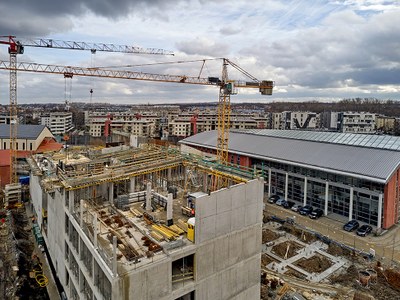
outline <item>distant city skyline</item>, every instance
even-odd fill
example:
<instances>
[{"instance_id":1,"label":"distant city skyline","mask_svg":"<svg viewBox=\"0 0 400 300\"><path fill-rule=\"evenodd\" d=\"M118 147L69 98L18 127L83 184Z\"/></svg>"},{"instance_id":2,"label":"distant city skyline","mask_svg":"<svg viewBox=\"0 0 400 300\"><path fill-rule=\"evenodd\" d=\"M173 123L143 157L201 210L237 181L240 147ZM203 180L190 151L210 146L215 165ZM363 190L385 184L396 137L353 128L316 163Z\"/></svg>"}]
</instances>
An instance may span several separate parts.
<instances>
[{"instance_id":1,"label":"distant city skyline","mask_svg":"<svg viewBox=\"0 0 400 300\"><path fill-rule=\"evenodd\" d=\"M275 80L276 87L272 96L261 96L256 91L240 90L238 95L231 98L233 102L263 102L319 100L324 102L356 97L400 100L400 34L397 21L400 17L400 4L396 1L373 0L313 1L298 0L254 1L250 4L245 1L158 1L98 1L86 0L25 2L7 1L0 2L0 9L4 14L0 21L0 35L15 35L19 37L38 37L77 41L111 43L166 49L175 52L175 57L160 56L96 53L26 47L25 54L18 56L18 61L28 61L47 64L72 65L85 67L104 66L115 66L117 70L127 65L141 65L157 62L199 60L206 58L227 57L261 80ZM72 79L71 102L90 102L90 89L94 90L92 102L117 102L123 104L214 102L218 100L218 88L97 78L76 77ZM18 72L18 103L64 102L66 85L63 76ZM162 74L175 74L198 76L202 65L201 61L188 64L173 64L128 68L135 71ZM9 71L0 70L0 104L7 105L9 101ZM221 76L221 60L212 60L205 64L201 76ZM0 60L9 60L6 45L0 45ZM231 79L245 79L232 71Z\"/></svg>"}]
</instances>

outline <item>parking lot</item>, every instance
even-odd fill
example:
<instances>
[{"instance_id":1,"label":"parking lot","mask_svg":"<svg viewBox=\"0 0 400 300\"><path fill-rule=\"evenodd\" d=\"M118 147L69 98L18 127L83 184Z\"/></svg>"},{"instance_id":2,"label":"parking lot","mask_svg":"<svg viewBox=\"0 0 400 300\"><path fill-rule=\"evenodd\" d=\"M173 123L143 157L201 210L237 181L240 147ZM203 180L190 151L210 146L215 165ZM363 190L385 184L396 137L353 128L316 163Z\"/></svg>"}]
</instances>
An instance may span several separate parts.
<instances>
[{"instance_id":1,"label":"parking lot","mask_svg":"<svg viewBox=\"0 0 400 300\"><path fill-rule=\"evenodd\" d=\"M275 204L268 203L267 198L265 198L265 211L269 214L274 215L283 219L290 218L294 219L296 223L298 223L310 229L318 232L330 238L358 249L369 253L371 248L374 252L375 250L376 257L388 263L400 263L400 227L398 224L380 236L376 236L372 233L364 237L357 236L355 232L348 232L343 229L343 225L348 221L343 217L339 220L334 218L340 218L340 216L323 216L316 220L312 219L305 215L304 216L289 209L284 208Z\"/></svg>"}]
</instances>

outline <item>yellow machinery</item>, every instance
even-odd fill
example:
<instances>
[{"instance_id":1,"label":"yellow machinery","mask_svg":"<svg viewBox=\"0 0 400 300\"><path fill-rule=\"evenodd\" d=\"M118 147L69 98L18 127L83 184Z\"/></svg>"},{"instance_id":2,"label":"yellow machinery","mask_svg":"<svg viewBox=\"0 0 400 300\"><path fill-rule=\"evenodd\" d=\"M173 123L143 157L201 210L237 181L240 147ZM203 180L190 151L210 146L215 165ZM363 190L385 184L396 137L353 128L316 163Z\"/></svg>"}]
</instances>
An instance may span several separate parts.
<instances>
[{"instance_id":1,"label":"yellow machinery","mask_svg":"<svg viewBox=\"0 0 400 300\"><path fill-rule=\"evenodd\" d=\"M195 241L195 218L193 217L194 218L189 218L187 222L188 228L187 235L187 239L194 243Z\"/></svg>"}]
</instances>

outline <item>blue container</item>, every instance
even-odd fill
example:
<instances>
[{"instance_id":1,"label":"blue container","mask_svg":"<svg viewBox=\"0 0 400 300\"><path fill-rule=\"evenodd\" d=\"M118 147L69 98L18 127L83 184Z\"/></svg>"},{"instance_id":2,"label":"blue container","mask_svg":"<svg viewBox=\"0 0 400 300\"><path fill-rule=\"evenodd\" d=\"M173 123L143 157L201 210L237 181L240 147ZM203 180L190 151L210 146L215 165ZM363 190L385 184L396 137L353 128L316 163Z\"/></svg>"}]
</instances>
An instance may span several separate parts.
<instances>
[{"instance_id":1,"label":"blue container","mask_svg":"<svg viewBox=\"0 0 400 300\"><path fill-rule=\"evenodd\" d=\"M30 180L30 176L22 176L20 177L19 178L19 183L22 185L29 185Z\"/></svg>"}]
</instances>

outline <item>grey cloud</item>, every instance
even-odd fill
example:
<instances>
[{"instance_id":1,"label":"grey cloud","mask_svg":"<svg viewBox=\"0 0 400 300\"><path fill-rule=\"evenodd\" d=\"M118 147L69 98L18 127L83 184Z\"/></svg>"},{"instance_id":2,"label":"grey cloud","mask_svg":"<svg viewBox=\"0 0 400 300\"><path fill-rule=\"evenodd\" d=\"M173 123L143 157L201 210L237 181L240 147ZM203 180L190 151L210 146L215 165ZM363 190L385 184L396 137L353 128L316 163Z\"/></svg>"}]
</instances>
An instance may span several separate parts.
<instances>
[{"instance_id":1,"label":"grey cloud","mask_svg":"<svg viewBox=\"0 0 400 300\"><path fill-rule=\"evenodd\" d=\"M205 38L196 38L194 39L178 42L176 44L177 49L182 52L189 55L199 55L215 57L229 57L229 48L227 44L216 42L212 40Z\"/></svg>"},{"instance_id":2,"label":"grey cloud","mask_svg":"<svg viewBox=\"0 0 400 300\"><path fill-rule=\"evenodd\" d=\"M220 29L220 33L223 35L233 35L237 34L241 32L241 29L240 28L230 27L223 27Z\"/></svg>"},{"instance_id":3,"label":"grey cloud","mask_svg":"<svg viewBox=\"0 0 400 300\"><path fill-rule=\"evenodd\" d=\"M299 30L297 36L284 37L271 43L266 42L259 45L250 45L241 51L244 53L249 53L258 59L259 64L276 70L277 74L283 74L290 79L293 84L314 89L335 88L341 87L340 82L349 79L361 88L368 89L368 85L396 85L400 84L400 33L398 29L398 20L400 16L400 11L393 11L379 14L356 24L348 22L350 14L339 14L330 17L330 23L322 28L316 27L309 29Z\"/></svg>"},{"instance_id":4,"label":"grey cloud","mask_svg":"<svg viewBox=\"0 0 400 300\"><path fill-rule=\"evenodd\" d=\"M70 19L72 17L80 17L90 12L96 15L111 19L117 19L125 17L131 14L137 17L145 18L146 14L166 20L165 12L184 0L165 1L161 0L72 0L65 1L59 0L42 0L38 1L24 0L20 1L10 0L4 0L0 2L0 10L3 16L0 20L0 35L45 36L49 34L62 32L70 29L72 25Z\"/></svg>"}]
</instances>

